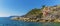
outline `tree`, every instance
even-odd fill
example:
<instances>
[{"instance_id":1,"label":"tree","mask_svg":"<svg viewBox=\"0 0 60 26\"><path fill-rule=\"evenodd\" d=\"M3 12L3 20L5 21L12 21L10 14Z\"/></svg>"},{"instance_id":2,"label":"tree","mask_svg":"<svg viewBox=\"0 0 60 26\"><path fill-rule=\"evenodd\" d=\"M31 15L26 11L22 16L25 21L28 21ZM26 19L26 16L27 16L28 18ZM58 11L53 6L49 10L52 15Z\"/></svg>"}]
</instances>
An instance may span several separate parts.
<instances>
[{"instance_id":1,"label":"tree","mask_svg":"<svg viewBox=\"0 0 60 26\"><path fill-rule=\"evenodd\" d=\"M45 8L47 6L43 5L41 9L41 10Z\"/></svg>"}]
</instances>

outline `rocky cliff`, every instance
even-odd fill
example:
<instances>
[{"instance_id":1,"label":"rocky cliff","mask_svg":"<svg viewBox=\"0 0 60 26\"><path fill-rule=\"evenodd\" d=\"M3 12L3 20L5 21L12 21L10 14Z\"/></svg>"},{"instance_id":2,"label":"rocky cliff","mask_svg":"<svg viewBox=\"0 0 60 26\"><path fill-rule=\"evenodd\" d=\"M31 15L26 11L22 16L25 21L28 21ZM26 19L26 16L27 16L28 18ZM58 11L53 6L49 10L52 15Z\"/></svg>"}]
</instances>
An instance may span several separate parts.
<instances>
[{"instance_id":1,"label":"rocky cliff","mask_svg":"<svg viewBox=\"0 0 60 26\"><path fill-rule=\"evenodd\" d=\"M21 21L32 22L60 22L60 6L58 5L56 6L43 6L42 8L38 9L37 8L33 9L27 13L24 17L17 17L12 19L15 20Z\"/></svg>"}]
</instances>

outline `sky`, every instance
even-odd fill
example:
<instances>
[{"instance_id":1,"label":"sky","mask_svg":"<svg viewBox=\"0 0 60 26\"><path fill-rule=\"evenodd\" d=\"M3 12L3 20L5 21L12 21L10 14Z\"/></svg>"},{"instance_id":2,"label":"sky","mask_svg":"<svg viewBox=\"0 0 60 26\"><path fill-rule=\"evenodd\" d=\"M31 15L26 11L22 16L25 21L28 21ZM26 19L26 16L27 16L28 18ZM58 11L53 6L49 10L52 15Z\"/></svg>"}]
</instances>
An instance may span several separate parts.
<instances>
[{"instance_id":1,"label":"sky","mask_svg":"<svg viewBox=\"0 0 60 26\"><path fill-rule=\"evenodd\" d=\"M43 4L44 5L49 6L59 5L60 4L60 0L0 0L0 17L4 17L17 15L18 16L24 15L30 11L32 9L37 8L41 8Z\"/></svg>"}]
</instances>

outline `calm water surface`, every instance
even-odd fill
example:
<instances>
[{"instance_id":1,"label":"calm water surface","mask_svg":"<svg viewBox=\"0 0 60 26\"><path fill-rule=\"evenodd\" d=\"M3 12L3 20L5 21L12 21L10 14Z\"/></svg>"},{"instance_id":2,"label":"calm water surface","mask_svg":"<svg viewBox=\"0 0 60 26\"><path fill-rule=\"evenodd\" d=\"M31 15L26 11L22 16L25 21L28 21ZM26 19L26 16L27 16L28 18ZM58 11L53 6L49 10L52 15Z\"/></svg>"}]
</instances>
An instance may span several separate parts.
<instances>
[{"instance_id":1,"label":"calm water surface","mask_svg":"<svg viewBox=\"0 0 60 26\"><path fill-rule=\"evenodd\" d=\"M8 17L0 17L0 26L60 26L60 23L49 23L47 22L48 23L44 23L34 22L28 22L16 21L12 20Z\"/></svg>"}]
</instances>

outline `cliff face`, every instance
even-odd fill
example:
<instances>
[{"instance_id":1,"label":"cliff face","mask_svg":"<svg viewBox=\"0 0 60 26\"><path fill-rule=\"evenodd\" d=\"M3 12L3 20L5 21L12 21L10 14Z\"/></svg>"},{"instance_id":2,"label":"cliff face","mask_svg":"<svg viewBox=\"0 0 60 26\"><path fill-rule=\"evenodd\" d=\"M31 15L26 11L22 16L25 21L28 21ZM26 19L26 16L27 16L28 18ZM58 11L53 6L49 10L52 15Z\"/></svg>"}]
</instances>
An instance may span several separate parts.
<instances>
[{"instance_id":1,"label":"cliff face","mask_svg":"<svg viewBox=\"0 0 60 26\"><path fill-rule=\"evenodd\" d=\"M52 10L55 8L51 7L46 7L42 10L43 16L43 18L41 19L48 20L52 20L52 18L55 19L54 11Z\"/></svg>"},{"instance_id":2,"label":"cliff face","mask_svg":"<svg viewBox=\"0 0 60 26\"><path fill-rule=\"evenodd\" d=\"M60 6L49 6L51 7L46 7L42 10L43 16L43 18L42 19L50 21L49 20L51 21L52 20L60 19Z\"/></svg>"},{"instance_id":3,"label":"cliff face","mask_svg":"<svg viewBox=\"0 0 60 26\"><path fill-rule=\"evenodd\" d=\"M40 9L35 9L37 8L30 10L32 11L29 11L22 19L22 17L17 20L20 20L27 21L40 22L60 22L60 6L56 5L58 6L49 6L45 7L45 6ZM17 19L17 18L16 17L16 19Z\"/></svg>"}]
</instances>

